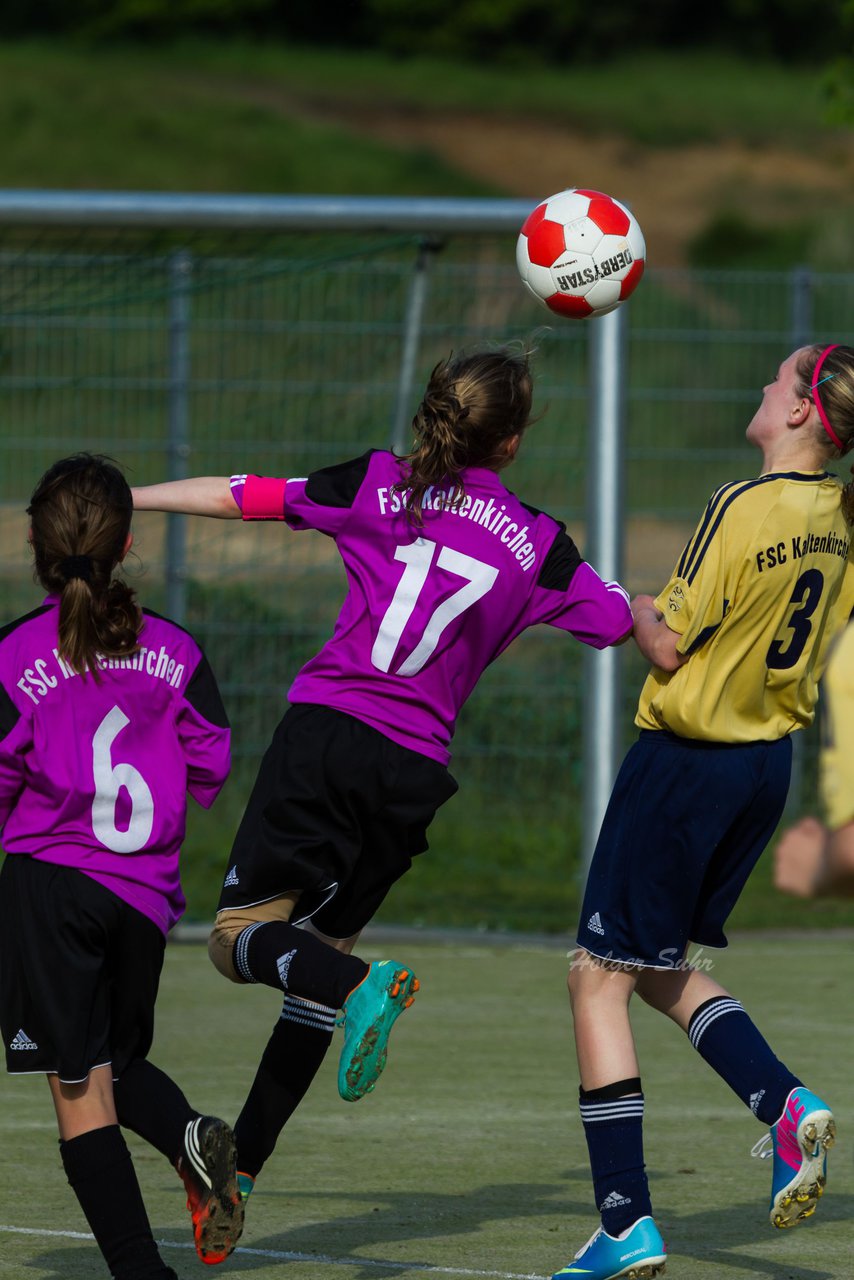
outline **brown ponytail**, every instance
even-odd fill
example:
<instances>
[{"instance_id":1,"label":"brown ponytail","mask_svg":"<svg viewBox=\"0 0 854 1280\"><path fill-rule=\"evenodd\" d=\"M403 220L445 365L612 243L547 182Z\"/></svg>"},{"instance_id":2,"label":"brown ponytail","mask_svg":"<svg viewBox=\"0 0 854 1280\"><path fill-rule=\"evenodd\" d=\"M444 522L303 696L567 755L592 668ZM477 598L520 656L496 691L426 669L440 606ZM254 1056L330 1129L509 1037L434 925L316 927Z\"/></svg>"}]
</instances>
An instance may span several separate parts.
<instances>
[{"instance_id":1,"label":"brown ponytail","mask_svg":"<svg viewBox=\"0 0 854 1280\"><path fill-rule=\"evenodd\" d=\"M132 588L111 576L124 553L133 511L131 492L121 472L108 458L82 453L57 461L38 482L29 506L36 577L49 592L60 595L59 654L78 675L90 670L97 679L98 656L123 657L136 652L143 619Z\"/></svg>"},{"instance_id":2,"label":"brown ponytail","mask_svg":"<svg viewBox=\"0 0 854 1280\"><path fill-rule=\"evenodd\" d=\"M416 448L401 460L406 464L406 478L395 488L405 496L405 507L416 525L423 525L422 506L426 491L442 481L453 495L450 501L459 502L465 496L461 472L468 466L483 466L497 471L512 459L502 448L514 435L521 435L530 421L533 384L527 353L508 348L452 355L434 367L412 425Z\"/></svg>"}]
</instances>

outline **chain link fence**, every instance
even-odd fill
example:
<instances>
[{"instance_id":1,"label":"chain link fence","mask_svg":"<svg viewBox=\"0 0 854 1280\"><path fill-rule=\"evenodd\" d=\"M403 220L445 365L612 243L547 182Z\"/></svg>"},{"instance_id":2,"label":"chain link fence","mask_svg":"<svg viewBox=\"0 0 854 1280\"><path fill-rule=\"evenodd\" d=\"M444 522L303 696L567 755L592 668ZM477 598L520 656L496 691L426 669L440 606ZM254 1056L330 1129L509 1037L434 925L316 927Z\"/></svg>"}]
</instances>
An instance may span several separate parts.
<instances>
[{"instance_id":1,"label":"chain link fence","mask_svg":"<svg viewBox=\"0 0 854 1280\"><path fill-rule=\"evenodd\" d=\"M528 297L514 270L514 235L448 228L382 232L342 225L324 231L227 228L3 226L0 208L0 570L5 621L39 603L29 566L24 508L38 475L55 459L80 448L108 453L122 465L133 484L192 474L266 473L295 476L375 447L408 446L407 427L432 364L451 350L482 343L518 341L534 349L537 421L507 479L515 492L564 521L584 552L591 421L589 343L592 323L557 320ZM757 458L744 443L744 430L781 358L801 342L844 339L854 300L854 276L778 273L658 271L650 267L626 314L624 504L625 583L632 592L661 589L710 492L726 479L756 474ZM427 918L463 924L503 923L503 901L513 898L517 928L563 926L572 867L578 856L582 795L583 647L547 627L528 633L487 672L460 719L452 768L463 791L434 826L436 893L453 870L454 888ZM176 618L197 634L217 671L234 730L236 769L215 825L190 830L188 857L205 886L190 906L209 911L242 804L295 672L329 633L346 584L332 544L320 535L294 536L281 527L139 514L129 573L143 602ZM629 645L622 652L622 733L627 744L643 667ZM799 752L792 807L813 803L814 733Z\"/></svg>"}]
</instances>

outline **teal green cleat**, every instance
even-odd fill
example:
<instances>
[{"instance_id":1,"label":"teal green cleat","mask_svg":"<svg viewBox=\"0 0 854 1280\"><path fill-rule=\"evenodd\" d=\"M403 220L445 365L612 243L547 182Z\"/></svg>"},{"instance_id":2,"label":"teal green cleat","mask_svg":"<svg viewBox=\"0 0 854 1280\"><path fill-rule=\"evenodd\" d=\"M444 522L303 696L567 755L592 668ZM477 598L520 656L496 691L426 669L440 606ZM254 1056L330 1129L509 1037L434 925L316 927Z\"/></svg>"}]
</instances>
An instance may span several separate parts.
<instances>
[{"instance_id":1,"label":"teal green cleat","mask_svg":"<svg viewBox=\"0 0 854 1280\"><path fill-rule=\"evenodd\" d=\"M237 1172L237 1186L242 1201L245 1206L253 1189L255 1182L255 1178L245 1173Z\"/></svg>"},{"instance_id":2,"label":"teal green cleat","mask_svg":"<svg viewBox=\"0 0 854 1280\"><path fill-rule=\"evenodd\" d=\"M664 1273L666 1260L666 1248L652 1217L647 1216L640 1219L627 1231L617 1238L610 1236L600 1227L570 1263L555 1273L551 1280L573 1280L577 1277L592 1280L649 1280Z\"/></svg>"},{"instance_id":3,"label":"teal green cleat","mask_svg":"<svg viewBox=\"0 0 854 1280\"><path fill-rule=\"evenodd\" d=\"M393 961L371 962L368 973L359 985L351 991L344 1003L339 1025L343 1024L345 1037L339 1063L338 1088L340 1096L346 1101L356 1101L372 1090L386 1064L388 1036L398 1016L411 1005L420 984L410 970Z\"/></svg>"}]
</instances>

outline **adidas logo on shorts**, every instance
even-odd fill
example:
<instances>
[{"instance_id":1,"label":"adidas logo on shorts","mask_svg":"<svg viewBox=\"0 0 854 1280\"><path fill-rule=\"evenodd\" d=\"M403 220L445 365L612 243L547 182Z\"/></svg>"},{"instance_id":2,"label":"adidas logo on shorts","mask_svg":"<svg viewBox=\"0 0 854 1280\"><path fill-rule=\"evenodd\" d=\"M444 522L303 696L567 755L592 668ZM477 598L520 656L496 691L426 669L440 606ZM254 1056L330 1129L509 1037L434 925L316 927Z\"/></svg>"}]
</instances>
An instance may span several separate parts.
<instances>
[{"instance_id":1,"label":"adidas logo on shorts","mask_svg":"<svg viewBox=\"0 0 854 1280\"><path fill-rule=\"evenodd\" d=\"M38 1045L30 1039L22 1029L19 1029L9 1045L11 1050L38 1050Z\"/></svg>"},{"instance_id":2,"label":"adidas logo on shorts","mask_svg":"<svg viewBox=\"0 0 854 1280\"><path fill-rule=\"evenodd\" d=\"M631 1198L625 1197L617 1191L612 1191L605 1199L600 1207L601 1211L631 1204Z\"/></svg>"},{"instance_id":3,"label":"adidas logo on shorts","mask_svg":"<svg viewBox=\"0 0 854 1280\"><path fill-rule=\"evenodd\" d=\"M230 887L239 885L239 878L237 872L236 864L229 871L224 881L224 887Z\"/></svg>"},{"instance_id":4,"label":"adidas logo on shorts","mask_svg":"<svg viewBox=\"0 0 854 1280\"><path fill-rule=\"evenodd\" d=\"M601 936L604 936L605 930L603 928L599 912L595 912L588 921L588 929L593 932Z\"/></svg>"},{"instance_id":5,"label":"adidas logo on shorts","mask_svg":"<svg viewBox=\"0 0 854 1280\"><path fill-rule=\"evenodd\" d=\"M754 1115L757 1115L758 1107L765 1093L765 1089L762 1089L757 1092L751 1093L749 1101L750 1109Z\"/></svg>"}]
</instances>

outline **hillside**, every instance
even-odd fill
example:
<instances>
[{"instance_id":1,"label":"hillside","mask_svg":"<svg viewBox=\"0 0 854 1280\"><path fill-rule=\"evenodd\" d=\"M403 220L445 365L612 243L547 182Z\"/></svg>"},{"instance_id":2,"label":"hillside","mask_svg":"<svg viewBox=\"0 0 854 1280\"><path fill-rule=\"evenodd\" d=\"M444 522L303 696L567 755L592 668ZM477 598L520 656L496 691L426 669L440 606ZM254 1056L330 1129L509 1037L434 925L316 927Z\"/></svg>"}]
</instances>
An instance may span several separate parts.
<instances>
[{"instance_id":1,"label":"hillside","mask_svg":"<svg viewBox=\"0 0 854 1280\"><path fill-rule=\"evenodd\" d=\"M293 105L304 117L319 118L396 149L429 153L445 165L508 195L538 199L569 186L586 186L612 193L629 204L643 226L652 263L661 267L685 266L690 244L706 228L714 214L738 214L745 224L781 228L795 221L822 217L830 210L839 210L840 232L854 212L854 143L836 139L832 145L811 150L787 143L784 137L759 147L738 138L662 147L633 142L614 132L593 136L569 124L533 118L496 118L477 113L432 109L391 113L380 107L318 107L310 101ZM849 250L842 266L854 267Z\"/></svg>"},{"instance_id":2,"label":"hillside","mask_svg":"<svg viewBox=\"0 0 854 1280\"><path fill-rule=\"evenodd\" d=\"M712 239L712 265L777 266L803 261L825 270L854 270L854 243L849 230L854 208L854 132L830 126L825 118L820 73L799 67L797 85L782 67L741 63L726 57L646 57L632 63L570 69L495 69L317 50L202 42L155 49L9 42L0 47L0 121L5 143L0 158L0 186L15 187L427 195L511 195L536 200L572 184L603 188L632 205L645 230L652 265L684 266L699 235Z\"/></svg>"}]
</instances>

